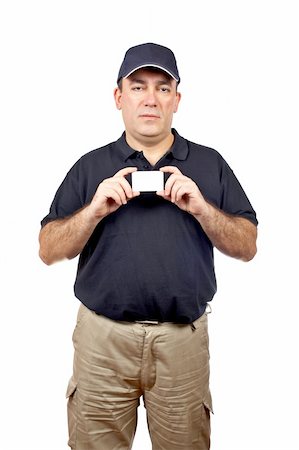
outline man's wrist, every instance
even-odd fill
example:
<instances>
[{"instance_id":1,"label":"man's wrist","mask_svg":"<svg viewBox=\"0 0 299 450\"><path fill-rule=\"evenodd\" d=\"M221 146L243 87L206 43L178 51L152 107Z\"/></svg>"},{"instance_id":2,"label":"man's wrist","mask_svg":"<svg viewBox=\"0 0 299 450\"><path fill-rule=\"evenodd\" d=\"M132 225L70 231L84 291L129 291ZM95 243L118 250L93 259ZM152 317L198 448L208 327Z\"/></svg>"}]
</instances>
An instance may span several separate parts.
<instances>
[{"instance_id":1,"label":"man's wrist","mask_svg":"<svg viewBox=\"0 0 299 450\"><path fill-rule=\"evenodd\" d=\"M210 221L213 217L215 214L215 208L206 201L205 201L199 213L194 214L194 216L199 222L203 222Z\"/></svg>"},{"instance_id":2,"label":"man's wrist","mask_svg":"<svg viewBox=\"0 0 299 450\"><path fill-rule=\"evenodd\" d=\"M96 227L97 225L104 217L102 217L96 216L91 204L88 204L82 211L82 218L86 224L88 226L92 227Z\"/></svg>"}]
</instances>

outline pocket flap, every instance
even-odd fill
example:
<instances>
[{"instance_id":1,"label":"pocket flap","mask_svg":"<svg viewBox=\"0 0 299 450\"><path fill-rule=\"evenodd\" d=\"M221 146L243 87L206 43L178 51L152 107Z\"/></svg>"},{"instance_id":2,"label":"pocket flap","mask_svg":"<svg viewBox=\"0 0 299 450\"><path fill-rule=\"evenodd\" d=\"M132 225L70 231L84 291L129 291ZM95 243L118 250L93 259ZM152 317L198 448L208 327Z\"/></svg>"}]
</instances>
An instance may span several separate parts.
<instances>
[{"instance_id":1,"label":"pocket flap","mask_svg":"<svg viewBox=\"0 0 299 450\"><path fill-rule=\"evenodd\" d=\"M69 381L66 393L66 398L68 398L73 395L77 387L77 383L73 378L72 376L71 379Z\"/></svg>"},{"instance_id":2,"label":"pocket flap","mask_svg":"<svg viewBox=\"0 0 299 450\"><path fill-rule=\"evenodd\" d=\"M205 401L203 402L205 403L203 403L206 409L209 410L213 415L214 413L212 407L212 405Z\"/></svg>"},{"instance_id":3,"label":"pocket flap","mask_svg":"<svg viewBox=\"0 0 299 450\"><path fill-rule=\"evenodd\" d=\"M212 413L214 414L213 409L212 402L212 398L210 392L209 392L207 396L205 398L203 402L204 406Z\"/></svg>"}]
</instances>

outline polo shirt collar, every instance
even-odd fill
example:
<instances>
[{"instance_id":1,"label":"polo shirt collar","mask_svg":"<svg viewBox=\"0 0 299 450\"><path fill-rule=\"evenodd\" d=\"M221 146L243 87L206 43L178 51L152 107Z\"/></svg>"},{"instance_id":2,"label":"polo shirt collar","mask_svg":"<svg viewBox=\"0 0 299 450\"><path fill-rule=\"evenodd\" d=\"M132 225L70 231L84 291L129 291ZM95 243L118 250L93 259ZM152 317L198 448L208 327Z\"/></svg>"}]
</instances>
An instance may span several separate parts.
<instances>
[{"instance_id":1,"label":"polo shirt collar","mask_svg":"<svg viewBox=\"0 0 299 450\"><path fill-rule=\"evenodd\" d=\"M183 137L182 138L174 128L172 128L172 132L174 136L174 140L173 144L167 153L172 155L175 159L182 161L186 159L188 155L189 150L187 141ZM122 152L125 161L136 153L139 152L138 151L130 147L126 140L125 133L124 131L122 135L116 142L118 149Z\"/></svg>"}]
</instances>

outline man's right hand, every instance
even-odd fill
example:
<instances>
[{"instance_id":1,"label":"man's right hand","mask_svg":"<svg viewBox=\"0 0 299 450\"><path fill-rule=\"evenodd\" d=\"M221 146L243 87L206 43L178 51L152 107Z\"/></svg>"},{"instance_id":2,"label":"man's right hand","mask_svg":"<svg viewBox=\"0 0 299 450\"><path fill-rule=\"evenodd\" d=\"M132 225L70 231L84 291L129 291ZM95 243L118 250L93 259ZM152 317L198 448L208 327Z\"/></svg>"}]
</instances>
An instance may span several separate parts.
<instances>
[{"instance_id":1,"label":"man's right hand","mask_svg":"<svg viewBox=\"0 0 299 450\"><path fill-rule=\"evenodd\" d=\"M116 211L121 206L127 204L127 201L139 195L139 192L133 192L130 184L125 178L125 176L132 173L137 170L137 167L127 167L120 170L112 177L104 180L100 183L92 200L88 208L88 212L91 218L97 221Z\"/></svg>"}]
</instances>

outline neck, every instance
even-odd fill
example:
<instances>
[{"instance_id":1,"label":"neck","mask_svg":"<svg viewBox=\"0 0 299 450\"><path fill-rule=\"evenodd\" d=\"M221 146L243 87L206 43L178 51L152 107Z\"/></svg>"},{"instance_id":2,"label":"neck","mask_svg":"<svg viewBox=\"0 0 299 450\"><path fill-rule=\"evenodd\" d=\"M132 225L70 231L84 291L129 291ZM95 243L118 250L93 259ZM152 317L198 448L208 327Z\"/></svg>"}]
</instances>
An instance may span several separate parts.
<instances>
[{"instance_id":1,"label":"neck","mask_svg":"<svg viewBox=\"0 0 299 450\"><path fill-rule=\"evenodd\" d=\"M159 140L154 137L144 137L144 139L137 139L131 135L126 131L126 140L129 146L134 149L138 151L142 151L145 157L150 163L151 165L155 165L162 156L170 149L172 145L174 140L174 135L170 132L164 139L159 138Z\"/></svg>"}]
</instances>

